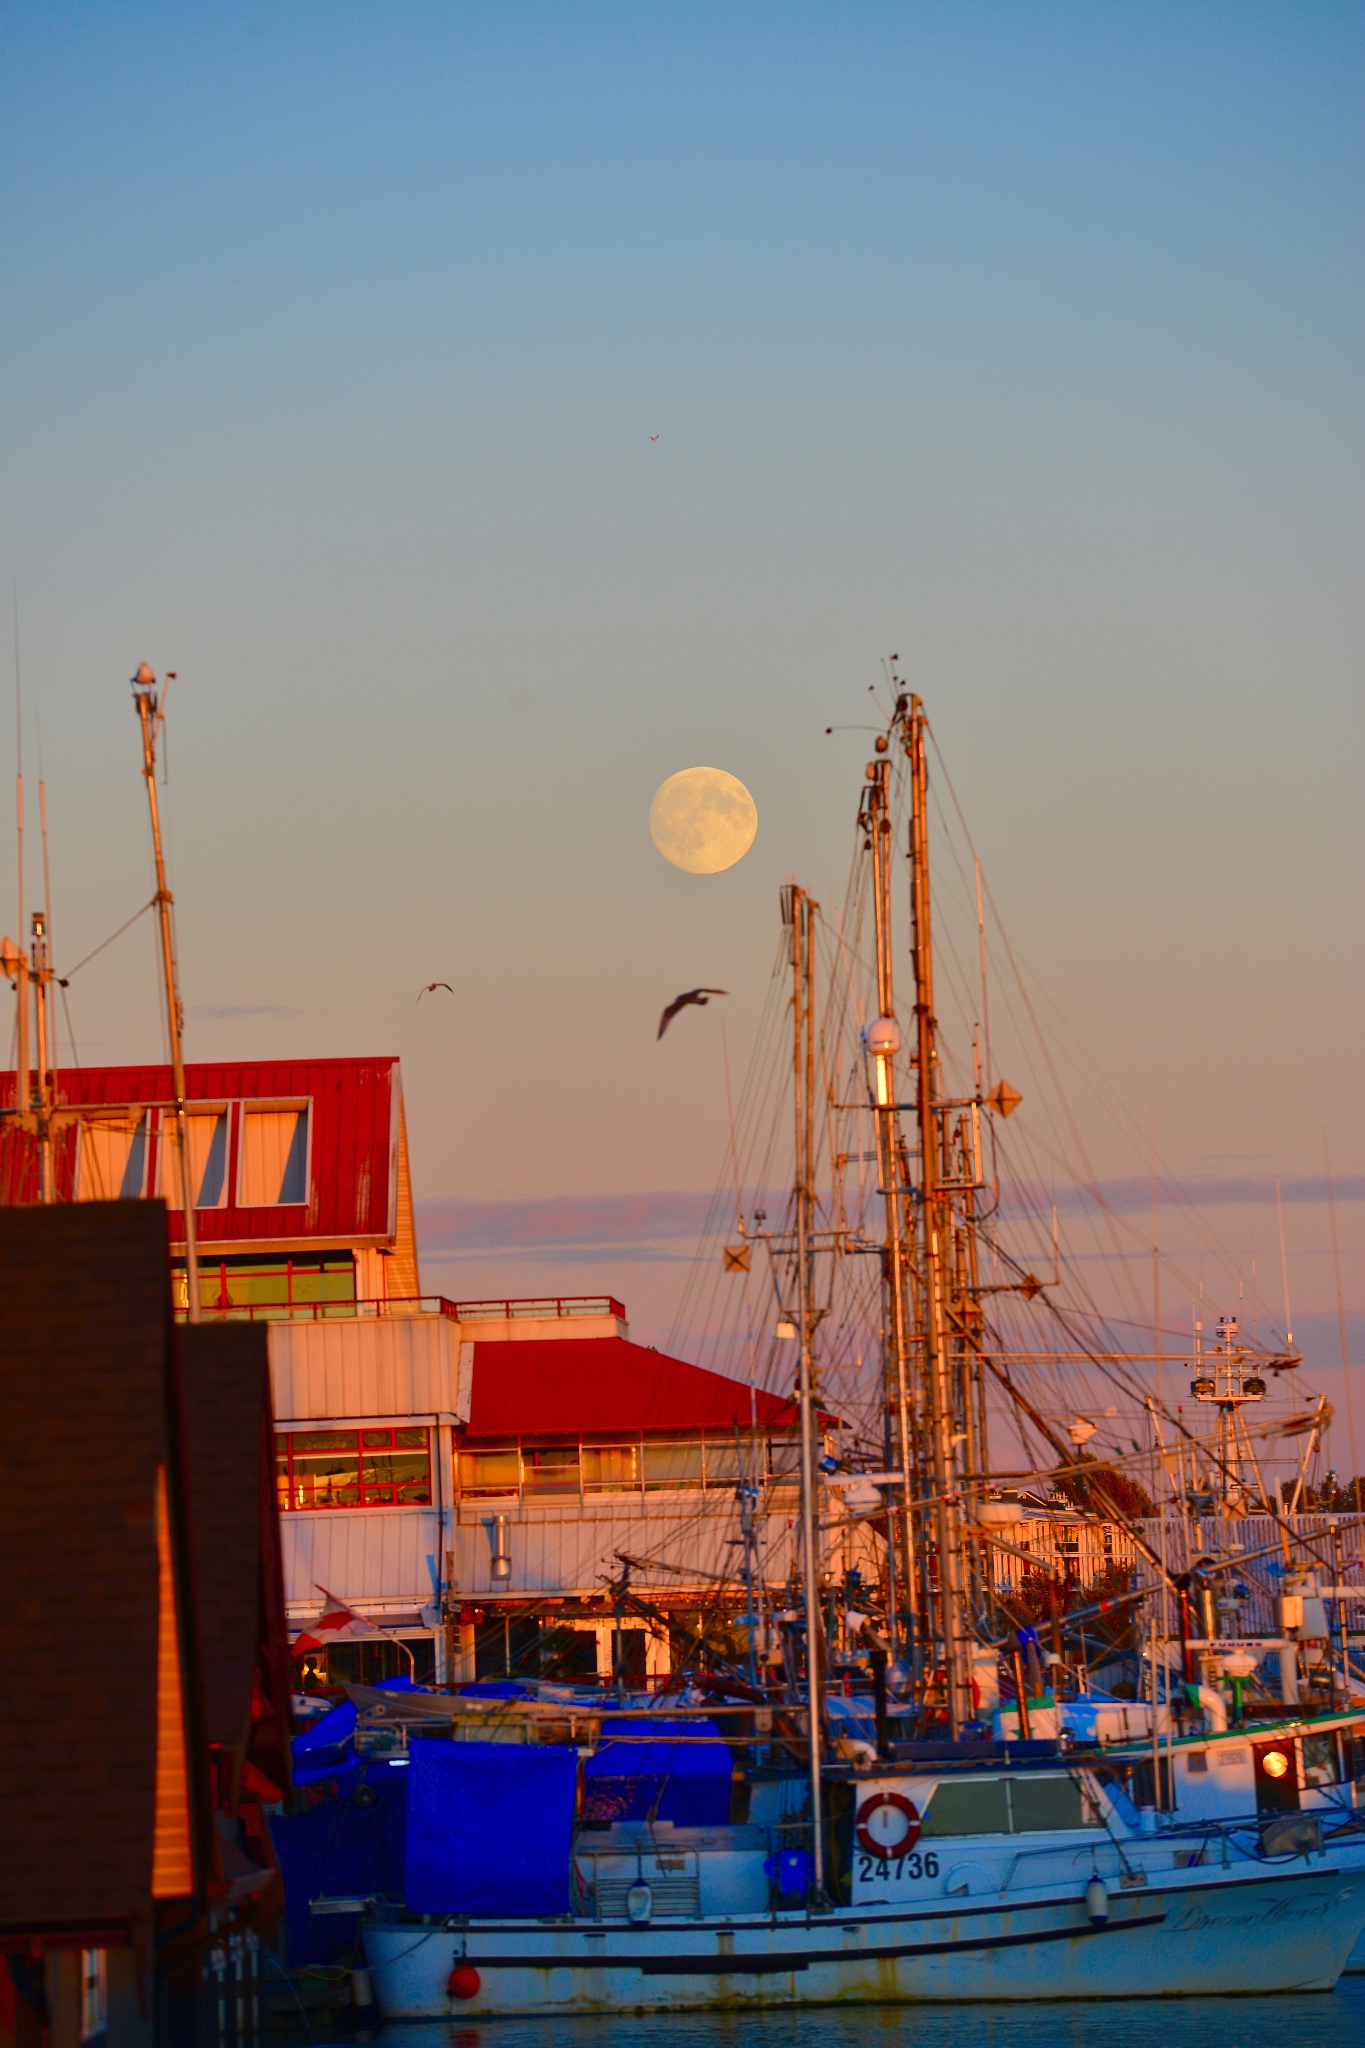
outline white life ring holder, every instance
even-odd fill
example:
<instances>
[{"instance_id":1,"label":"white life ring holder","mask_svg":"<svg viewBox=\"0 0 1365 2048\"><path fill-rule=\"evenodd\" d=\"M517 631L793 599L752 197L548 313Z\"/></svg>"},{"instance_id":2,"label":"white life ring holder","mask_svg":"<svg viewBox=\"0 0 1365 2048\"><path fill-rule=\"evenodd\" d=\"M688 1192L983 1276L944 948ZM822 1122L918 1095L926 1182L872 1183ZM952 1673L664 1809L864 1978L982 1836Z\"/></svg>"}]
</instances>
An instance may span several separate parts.
<instances>
[{"instance_id":1,"label":"white life ring holder","mask_svg":"<svg viewBox=\"0 0 1365 2048\"><path fill-rule=\"evenodd\" d=\"M896 1858L908 1852L919 1839L922 1825L921 1815L913 1802L898 1793L882 1791L865 1800L856 1813L856 1834L858 1843L864 1852L881 1861Z\"/></svg>"}]
</instances>

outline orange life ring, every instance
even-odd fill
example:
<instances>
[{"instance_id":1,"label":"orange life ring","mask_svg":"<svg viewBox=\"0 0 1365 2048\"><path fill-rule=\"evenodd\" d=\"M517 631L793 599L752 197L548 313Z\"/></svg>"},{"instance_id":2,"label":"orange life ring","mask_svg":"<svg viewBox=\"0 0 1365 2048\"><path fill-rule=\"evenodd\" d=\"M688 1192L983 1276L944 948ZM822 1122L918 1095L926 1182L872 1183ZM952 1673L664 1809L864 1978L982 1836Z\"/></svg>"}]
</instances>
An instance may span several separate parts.
<instances>
[{"instance_id":1,"label":"orange life ring","mask_svg":"<svg viewBox=\"0 0 1365 2048\"><path fill-rule=\"evenodd\" d=\"M921 1833L921 1816L913 1802L899 1794L883 1791L866 1800L856 1811L856 1839L864 1852L882 1861L899 1857L913 1848Z\"/></svg>"}]
</instances>

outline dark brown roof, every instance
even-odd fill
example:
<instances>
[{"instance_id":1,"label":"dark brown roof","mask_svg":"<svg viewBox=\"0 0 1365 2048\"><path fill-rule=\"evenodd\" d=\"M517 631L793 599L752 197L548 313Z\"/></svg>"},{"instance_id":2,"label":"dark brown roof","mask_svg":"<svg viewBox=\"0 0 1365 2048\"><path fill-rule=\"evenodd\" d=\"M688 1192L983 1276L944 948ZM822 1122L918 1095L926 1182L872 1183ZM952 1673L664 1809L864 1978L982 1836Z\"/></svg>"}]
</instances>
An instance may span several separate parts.
<instances>
[{"instance_id":1,"label":"dark brown roof","mask_svg":"<svg viewBox=\"0 0 1365 2048\"><path fill-rule=\"evenodd\" d=\"M147 1910L153 1849L158 1573L154 1507L158 1463L166 1456L170 1294L166 1211L161 1203L122 1202L0 1210L0 1551L6 1565L4 1686L0 1696L0 1801L6 1850L0 1861L0 1927L61 1929Z\"/></svg>"}]
</instances>

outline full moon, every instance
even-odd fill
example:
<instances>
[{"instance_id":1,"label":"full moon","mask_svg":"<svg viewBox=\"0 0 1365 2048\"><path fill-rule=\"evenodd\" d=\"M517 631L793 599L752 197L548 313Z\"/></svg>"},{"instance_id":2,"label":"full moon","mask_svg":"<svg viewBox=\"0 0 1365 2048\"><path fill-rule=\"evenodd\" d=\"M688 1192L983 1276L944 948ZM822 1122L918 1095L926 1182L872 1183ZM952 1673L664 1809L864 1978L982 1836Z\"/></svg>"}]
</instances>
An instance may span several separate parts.
<instances>
[{"instance_id":1,"label":"full moon","mask_svg":"<svg viewBox=\"0 0 1365 2048\"><path fill-rule=\"evenodd\" d=\"M656 848L674 865L688 873L715 874L736 864L748 851L757 833L758 817L755 801L743 783L725 771L710 767L693 767L672 775L657 790L650 806L649 827Z\"/></svg>"}]
</instances>

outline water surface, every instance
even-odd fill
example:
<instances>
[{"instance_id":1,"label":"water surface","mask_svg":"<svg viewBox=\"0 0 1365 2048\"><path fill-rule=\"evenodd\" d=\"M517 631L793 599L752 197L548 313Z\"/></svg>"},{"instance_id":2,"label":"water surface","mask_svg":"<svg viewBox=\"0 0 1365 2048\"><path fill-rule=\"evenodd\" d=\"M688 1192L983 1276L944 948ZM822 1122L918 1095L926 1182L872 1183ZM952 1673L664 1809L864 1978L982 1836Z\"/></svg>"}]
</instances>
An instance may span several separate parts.
<instances>
[{"instance_id":1,"label":"water surface","mask_svg":"<svg viewBox=\"0 0 1365 2048\"><path fill-rule=\"evenodd\" d=\"M555 2048L903 2048L1090 2048L1308 2048L1361 2048L1365 2041L1365 1976L1344 1977L1335 1993L1237 1998L912 2006L846 2008L796 2012L523 2020L454 2020L394 2024L361 2031L349 2038L378 2048Z\"/></svg>"}]
</instances>

